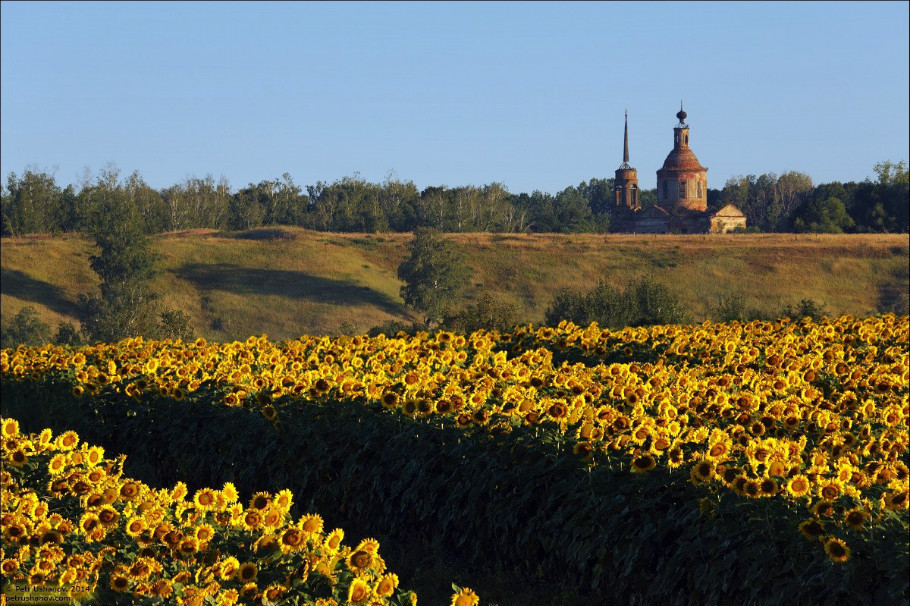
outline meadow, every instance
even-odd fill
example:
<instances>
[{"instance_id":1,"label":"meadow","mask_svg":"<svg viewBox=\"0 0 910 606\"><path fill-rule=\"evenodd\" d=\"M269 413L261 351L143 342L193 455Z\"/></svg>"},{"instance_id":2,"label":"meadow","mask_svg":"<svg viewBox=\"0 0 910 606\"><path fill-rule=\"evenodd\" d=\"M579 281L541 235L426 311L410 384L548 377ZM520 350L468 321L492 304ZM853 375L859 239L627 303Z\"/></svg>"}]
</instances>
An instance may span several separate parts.
<instances>
[{"instance_id":1,"label":"meadow","mask_svg":"<svg viewBox=\"0 0 910 606\"><path fill-rule=\"evenodd\" d=\"M319 595L323 603L366 601L408 603L413 589L424 603L684 605L705 604L900 604L910 597L908 582L908 391L910 318L887 314L878 316L673 325L611 330L562 322L558 327L518 326L512 330L271 339L263 335L230 342L132 339L83 347L21 347L0 353L3 398L3 567L6 577L38 586L79 578L86 601L114 596L156 604L155 583L189 604L208 597L230 604L243 591L251 598ZM328 528L343 528L348 551L328 542ZM262 574L262 584L233 576L242 569ZM147 569L132 571L131 549L139 552ZM127 455L121 464L109 462L106 453ZM204 538L185 535L207 525ZM412 552L394 555L396 543Z\"/></svg>"},{"instance_id":2,"label":"meadow","mask_svg":"<svg viewBox=\"0 0 910 606\"><path fill-rule=\"evenodd\" d=\"M495 234L447 234L466 255L471 271L471 283L460 304L469 304L485 293L516 308L519 321L541 323L556 290L563 287L589 291L602 278L618 289L646 273L669 285L698 322L711 317L712 309L725 294L740 293L747 307L772 317L781 307L808 298L824 304L830 315L864 316L907 306L909 242L907 234L853 235L775 234L693 235ZM230 233L200 230L153 236L154 249L162 255L161 272L154 285L165 306L187 312L198 335L213 340L228 341L264 333L275 339L344 332L361 332L393 322L409 323L420 319L402 304L396 267L404 260L410 234L330 234L283 227ZM32 305L53 330L62 321L76 322L78 294L95 289L98 282L87 261L95 249L90 240L74 235L3 238L0 301L3 320L7 322L25 305Z\"/></svg>"}]
</instances>

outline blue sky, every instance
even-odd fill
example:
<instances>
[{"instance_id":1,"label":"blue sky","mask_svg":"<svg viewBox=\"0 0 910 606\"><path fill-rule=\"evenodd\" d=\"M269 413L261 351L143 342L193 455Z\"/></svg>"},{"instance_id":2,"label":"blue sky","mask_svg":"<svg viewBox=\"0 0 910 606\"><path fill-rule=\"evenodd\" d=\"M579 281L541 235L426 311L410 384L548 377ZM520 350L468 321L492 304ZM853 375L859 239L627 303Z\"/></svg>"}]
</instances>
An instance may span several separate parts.
<instances>
[{"instance_id":1,"label":"blue sky","mask_svg":"<svg viewBox=\"0 0 910 606\"><path fill-rule=\"evenodd\" d=\"M670 150L680 100L684 101L692 149L708 171L709 187L720 188L730 176L800 170L817 183L866 179L878 161L909 159L909 2L705 3L678 2L556 3L541 2L165 3L3 2L0 23L0 169L4 175L30 168L52 172L60 184L80 183L87 168L95 174L112 162L124 176L137 169L152 187L165 188L192 176L226 177L233 189L288 173L302 186L358 174L375 183L389 175L423 187L503 183L511 192L556 191L591 178L611 177L622 161L623 111L629 110L631 161L644 188L655 187L655 173Z\"/></svg>"}]
</instances>

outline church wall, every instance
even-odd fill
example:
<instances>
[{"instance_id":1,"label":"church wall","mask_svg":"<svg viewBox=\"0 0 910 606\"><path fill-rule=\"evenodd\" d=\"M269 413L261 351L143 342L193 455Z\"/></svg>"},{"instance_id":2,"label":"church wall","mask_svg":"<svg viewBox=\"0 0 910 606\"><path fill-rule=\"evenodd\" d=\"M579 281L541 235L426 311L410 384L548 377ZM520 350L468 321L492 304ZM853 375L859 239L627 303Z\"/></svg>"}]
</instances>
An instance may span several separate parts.
<instances>
[{"instance_id":1,"label":"church wall","mask_svg":"<svg viewBox=\"0 0 910 606\"><path fill-rule=\"evenodd\" d=\"M690 171L672 172L660 170L658 177L658 204L665 207L679 206L685 208L704 211L707 207L707 183L705 171ZM679 198L679 188L678 183L682 180L686 181L687 195L683 198ZM702 198L697 198L697 180L702 181ZM667 197L663 199L663 182L667 182Z\"/></svg>"},{"instance_id":2,"label":"church wall","mask_svg":"<svg viewBox=\"0 0 910 606\"><path fill-rule=\"evenodd\" d=\"M746 228L746 218L743 216L729 216L727 217L715 217L711 218L711 233L728 233L734 231L737 227Z\"/></svg>"}]
</instances>

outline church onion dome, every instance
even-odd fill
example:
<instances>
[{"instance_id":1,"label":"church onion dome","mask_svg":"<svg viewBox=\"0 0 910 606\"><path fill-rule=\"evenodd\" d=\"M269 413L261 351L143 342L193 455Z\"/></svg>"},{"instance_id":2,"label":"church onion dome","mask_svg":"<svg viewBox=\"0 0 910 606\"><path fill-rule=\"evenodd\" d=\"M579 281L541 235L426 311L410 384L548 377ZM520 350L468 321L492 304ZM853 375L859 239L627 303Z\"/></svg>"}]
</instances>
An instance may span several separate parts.
<instances>
[{"instance_id":1,"label":"church onion dome","mask_svg":"<svg viewBox=\"0 0 910 606\"><path fill-rule=\"evenodd\" d=\"M701 166L697 158L690 148L686 147L680 147L674 149L669 153L662 166L662 170L683 171L702 171L707 170Z\"/></svg>"}]
</instances>

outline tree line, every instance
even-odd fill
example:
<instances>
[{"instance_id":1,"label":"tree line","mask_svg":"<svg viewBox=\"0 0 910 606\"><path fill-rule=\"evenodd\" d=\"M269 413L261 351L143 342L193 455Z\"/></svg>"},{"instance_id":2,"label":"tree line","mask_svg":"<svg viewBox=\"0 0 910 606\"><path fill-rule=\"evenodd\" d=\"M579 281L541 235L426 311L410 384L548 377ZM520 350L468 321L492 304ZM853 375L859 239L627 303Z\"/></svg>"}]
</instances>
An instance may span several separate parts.
<instances>
[{"instance_id":1,"label":"tree line","mask_svg":"<svg viewBox=\"0 0 910 606\"><path fill-rule=\"evenodd\" d=\"M138 171L123 178L115 167L106 167L94 179L88 174L78 188L71 184L61 187L52 174L27 168L21 176L11 172L0 195L3 236L37 233L54 234L91 231L91 221L103 197L112 195L122 199L144 234L193 229L246 230L265 225L292 225L319 231L348 232L411 232L423 226L445 232L608 232L613 209L613 178L593 178L554 194L538 191L514 194L498 181L480 186L431 186L419 191L414 183L389 176L381 183L368 182L357 175L301 188L287 172L280 179L266 180L233 191L225 178L193 177L161 190L149 186ZM876 180L814 185L809 175L796 171L732 177L721 189L708 189L708 211L733 203L745 213L750 231L856 233L910 231L908 173L906 162L875 164ZM656 189L639 191L642 206L656 204Z\"/></svg>"}]
</instances>

